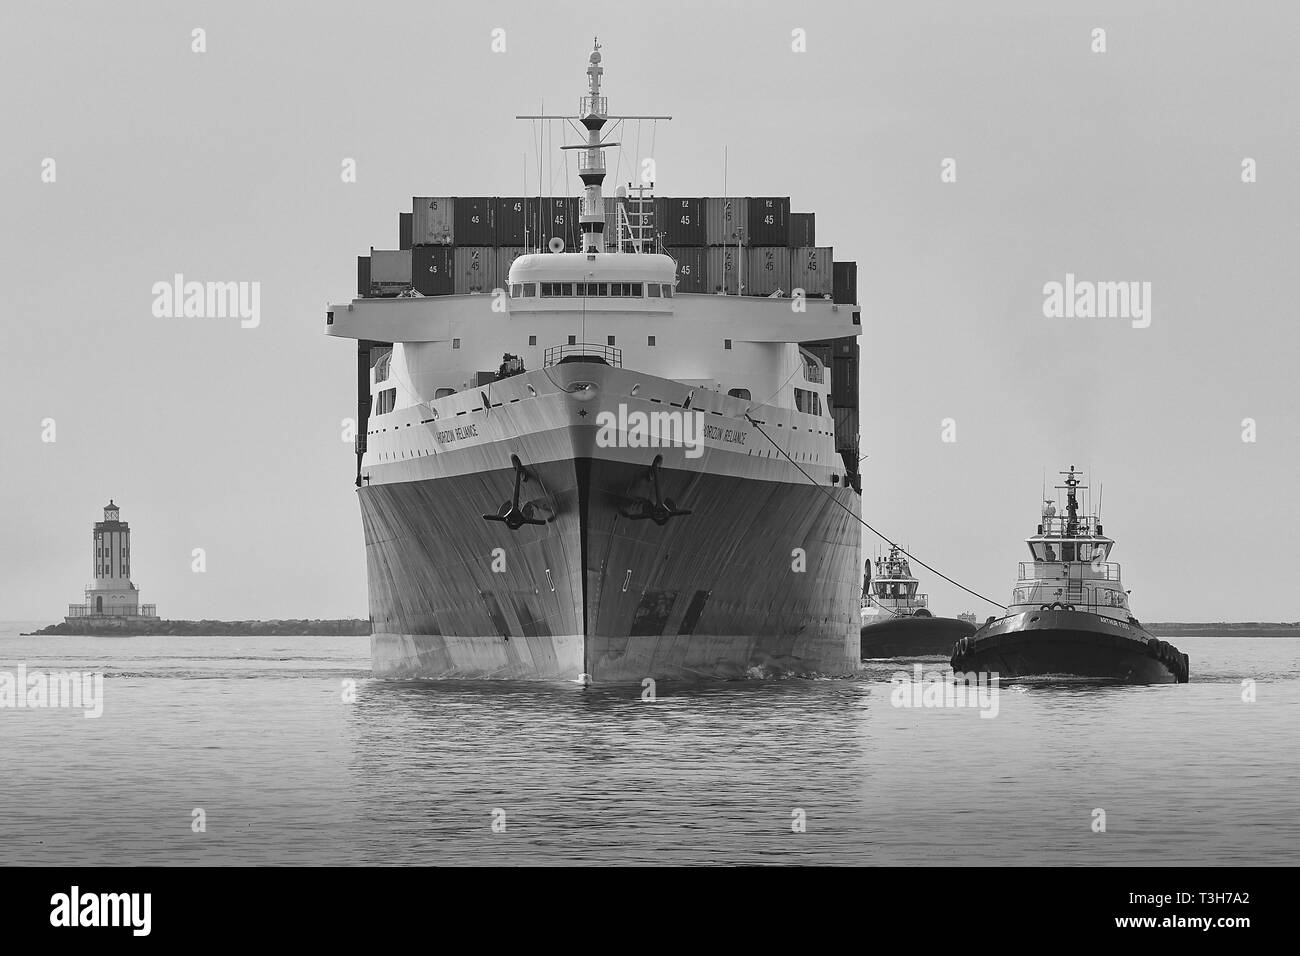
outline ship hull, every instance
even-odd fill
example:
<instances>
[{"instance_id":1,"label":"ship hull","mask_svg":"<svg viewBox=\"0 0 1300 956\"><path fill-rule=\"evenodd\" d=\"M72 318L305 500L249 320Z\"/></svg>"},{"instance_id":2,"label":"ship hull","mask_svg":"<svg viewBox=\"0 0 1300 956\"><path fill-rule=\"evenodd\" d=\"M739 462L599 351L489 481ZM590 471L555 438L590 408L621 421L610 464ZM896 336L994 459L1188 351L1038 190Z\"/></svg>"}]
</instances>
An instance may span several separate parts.
<instances>
[{"instance_id":1,"label":"ship hull","mask_svg":"<svg viewBox=\"0 0 1300 956\"><path fill-rule=\"evenodd\" d=\"M896 617L862 626L860 630L860 650L862 659L935 655L949 656L958 640L974 633L976 629L973 624L956 619L921 616L917 617Z\"/></svg>"},{"instance_id":2,"label":"ship hull","mask_svg":"<svg viewBox=\"0 0 1300 956\"><path fill-rule=\"evenodd\" d=\"M1166 642L1160 641L1139 626L1083 611L1040 609L1014 614L986 624L972 636L959 641L950 661L954 671L997 673L1001 679L1031 677L1068 677L1139 684L1184 683L1189 679L1189 658Z\"/></svg>"},{"instance_id":3,"label":"ship hull","mask_svg":"<svg viewBox=\"0 0 1300 956\"><path fill-rule=\"evenodd\" d=\"M515 437L475 444L471 466L444 452L439 462L420 458L407 471L437 470L428 477L363 484L359 491L366 540L374 673L385 678L642 681L646 678L696 680L783 676L841 676L855 673L858 660L857 596L860 549L856 493L843 485L827 488L779 477L790 470L774 457L710 452L693 461L679 448L599 448L589 419L567 394L526 413L507 404L491 426ZM512 500L516 475L512 454L526 470L519 497L544 524L513 529L482 517ZM659 494L685 513L662 523L631 517L656 497L651 468L657 458ZM585 375L612 389L613 370L587 369ZM512 380L497 389L523 388Z\"/></svg>"}]
</instances>

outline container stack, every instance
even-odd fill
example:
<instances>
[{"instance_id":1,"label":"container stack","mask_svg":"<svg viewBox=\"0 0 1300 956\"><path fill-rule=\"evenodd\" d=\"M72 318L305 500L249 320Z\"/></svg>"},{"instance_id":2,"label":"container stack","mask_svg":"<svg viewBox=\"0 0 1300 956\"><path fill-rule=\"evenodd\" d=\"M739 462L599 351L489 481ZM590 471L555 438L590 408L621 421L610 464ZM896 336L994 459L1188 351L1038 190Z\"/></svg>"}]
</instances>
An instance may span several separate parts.
<instances>
[{"instance_id":1,"label":"container stack","mask_svg":"<svg viewBox=\"0 0 1300 956\"><path fill-rule=\"evenodd\" d=\"M665 252L678 262L678 293L783 296L832 297L837 303L855 303L856 264L834 262L832 248L816 246L815 214L791 212L789 197L660 197L640 202L619 197L605 197L605 250L614 251L618 246L620 220L627 218L626 228L640 230L654 251ZM581 244L580 200L569 197L442 197L413 197L411 212L399 214L398 250L377 250L358 260L358 296L394 296L411 288L425 295L487 293L508 283L508 267L523 250L547 251L558 238L564 250L576 250Z\"/></svg>"},{"instance_id":2,"label":"container stack","mask_svg":"<svg viewBox=\"0 0 1300 956\"><path fill-rule=\"evenodd\" d=\"M649 251L665 252L677 262L677 293L793 297L799 289L806 298L829 298L841 306L857 307L857 263L834 261L833 248L816 245L815 214L792 212L789 197L660 197L652 199L605 197L605 250L617 250L621 218L627 226L649 240ZM388 297L413 289L423 295L489 294L507 284L511 264L521 255L559 247L572 251L581 248L580 199L565 197L413 197L411 211L399 214L398 250L375 250L357 259L358 297ZM836 448L857 465L859 417L859 347L854 337L800 344L821 358L831 377L830 411L835 423Z\"/></svg>"}]
</instances>

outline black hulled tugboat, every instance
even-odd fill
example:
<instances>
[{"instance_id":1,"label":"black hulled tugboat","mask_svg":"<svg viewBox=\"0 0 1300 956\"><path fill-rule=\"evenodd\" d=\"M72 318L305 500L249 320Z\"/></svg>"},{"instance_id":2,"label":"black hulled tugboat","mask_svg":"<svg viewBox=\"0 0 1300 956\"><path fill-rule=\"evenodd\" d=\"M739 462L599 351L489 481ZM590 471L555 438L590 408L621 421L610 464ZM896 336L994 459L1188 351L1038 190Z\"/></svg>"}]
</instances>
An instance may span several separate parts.
<instances>
[{"instance_id":1,"label":"black hulled tugboat","mask_svg":"<svg viewBox=\"0 0 1300 956\"><path fill-rule=\"evenodd\" d=\"M950 660L954 671L997 672L1003 679L1036 676L1065 676L1143 684L1188 682L1189 657L1170 644L1151 635L1132 614L1118 564L1106 561L1115 542L1105 535L1096 515L1080 516L1078 498L1082 475L1071 466L1060 489L1066 492L1065 515L1058 515L1054 501L1045 501L1038 533L1026 539L1033 561L1022 563L1007 615L990 620L974 634L957 642Z\"/></svg>"},{"instance_id":2,"label":"black hulled tugboat","mask_svg":"<svg viewBox=\"0 0 1300 956\"><path fill-rule=\"evenodd\" d=\"M928 595L918 592L919 582L911 573L909 561L899 547L892 544L888 557L876 557L874 575L870 563L866 564L861 611L860 652L862 659L949 654L956 640L975 632L974 625L963 620L933 616L929 608Z\"/></svg>"}]
</instances>

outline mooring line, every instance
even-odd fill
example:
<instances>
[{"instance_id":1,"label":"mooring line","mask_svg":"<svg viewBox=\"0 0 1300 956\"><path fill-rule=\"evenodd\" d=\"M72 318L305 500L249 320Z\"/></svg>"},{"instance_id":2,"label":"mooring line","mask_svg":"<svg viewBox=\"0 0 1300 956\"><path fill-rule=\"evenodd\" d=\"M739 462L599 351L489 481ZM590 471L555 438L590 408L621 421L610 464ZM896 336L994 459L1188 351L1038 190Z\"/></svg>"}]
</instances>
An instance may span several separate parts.
<instances>
[{"instance_id":1,"label":"mooring line","mask_svg":"<svg viewBox=\"0 0 1300 956\"><path fill-rule=\"evenodd\" d=\"M879 531L833 496L778 444L766 432L759 423L746 412L745 417L781 454L789 462L797 468L812 485L827 495L829 499L848 513L867 529L918 564L965 592L1006 612L1007 607L965 586L922 560Z\"/></svg>"}]
</instances>

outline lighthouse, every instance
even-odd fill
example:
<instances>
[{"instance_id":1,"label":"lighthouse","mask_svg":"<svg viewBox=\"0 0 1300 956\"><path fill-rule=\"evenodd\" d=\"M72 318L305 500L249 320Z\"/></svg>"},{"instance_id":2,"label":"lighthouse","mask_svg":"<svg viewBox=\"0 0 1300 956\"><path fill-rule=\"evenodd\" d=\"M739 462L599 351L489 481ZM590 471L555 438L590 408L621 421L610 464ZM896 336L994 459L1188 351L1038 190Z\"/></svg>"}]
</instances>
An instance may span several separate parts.
<instances>
[{"instance_id":1,"label":"lighthouse","mask_svg":"<svg viewBox=\"0 0 1300 956\"><path fill-rule=\"evenodd\" d=\"M104 510L103 520L95 523L92 530L91 555L93 582L84 592L85 603L69 605L68 618L104 617L123 618L156 617L155 605L140 605L139 591L130 580L131 552L129 524L120 520L120 509L111 498Z\"/></svg>"}]
</instances>

